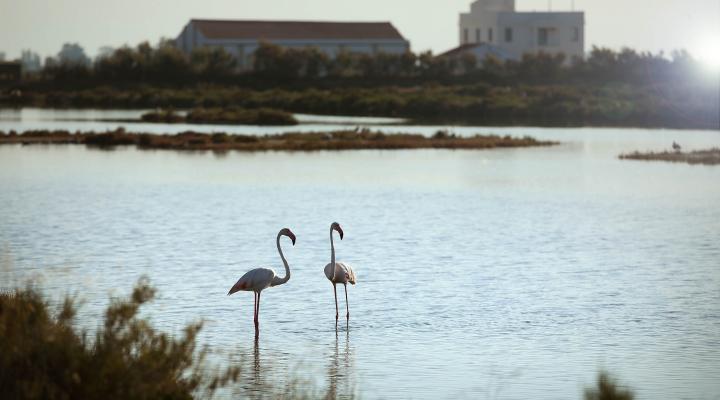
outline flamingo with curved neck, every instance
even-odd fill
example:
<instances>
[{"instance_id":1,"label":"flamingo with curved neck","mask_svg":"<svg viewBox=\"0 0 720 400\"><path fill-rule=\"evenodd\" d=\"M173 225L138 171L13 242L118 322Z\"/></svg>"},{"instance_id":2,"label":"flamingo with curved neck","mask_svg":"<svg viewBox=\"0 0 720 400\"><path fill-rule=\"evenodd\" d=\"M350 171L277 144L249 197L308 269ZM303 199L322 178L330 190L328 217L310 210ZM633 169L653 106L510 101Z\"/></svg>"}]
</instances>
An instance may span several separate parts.
<instances>
[{"instance_id":1,"label":"flamingo with curved neck","mask_svg":"<svg viewBox=\"0 0 720 400\"><path fill-rule=\"evenodd\" d=\"M282 251L280 244L280 238L284 232L280 231L276 239L276 246L277 248L285 269L285 276L282 278L275 276L272 281L271 286L281 285L289 281L291 275L289 265ZM294 246L296 238L294 234L288 229L289 236Z\"/></svg>"},{"instance_id":2,"label":"flamingo with curved neck","mask_svg":"<svg viewBox=\"0 0 720 400\"><path fill-rule=\"evenodd\" d=\"M253 291L255 300L254 311L254 321L256 336L259 332L259 319L260 297L262 291L266 288L281 285L289 281L291 275L289 265L283 254L280 244L281 235L289 237L294 245L296 241L296 237L290 229L285 228L279 231L276 240L276 245L285 269L285 276L281 278L277 276L274 270L266 268L256 268L245 273L228 292L228 296L239 291Z\"/></svg>"},{"instance_id":3,"label":"flamingo with curved neck","mask_svg":"<svg viewBox=\"0 0 720 400\"><path fill-rule=\"evenodd\" d=\"M334 243L333 236L333 231L337 231L342 241L344 233L341 227L337 222L333 222L330 227L331 257L331 262L325 266L324 273L333 285L336 309L336 322L339 317L338 303L337 300L336 285L339 283L344 284L346 301L347 319L349 319L349 308L347 292L347 284L348 282L355 286L356 280L356 276L354 270L350 265L343 262L336 262Z\"/></svg>"}]
</instances>

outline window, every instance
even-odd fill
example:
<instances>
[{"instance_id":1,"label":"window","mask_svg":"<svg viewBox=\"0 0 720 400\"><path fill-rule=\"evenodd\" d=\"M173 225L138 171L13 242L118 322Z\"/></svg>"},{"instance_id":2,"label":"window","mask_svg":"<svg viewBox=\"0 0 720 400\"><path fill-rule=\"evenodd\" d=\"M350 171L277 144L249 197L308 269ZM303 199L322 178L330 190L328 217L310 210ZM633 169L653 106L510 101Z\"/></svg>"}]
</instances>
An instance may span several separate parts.
<instances>
[{"instance_id":1,"label":"window","mask_svg":"<svg viewBox=\"0 0 720 400\"><path fill-rule=\"evenodd\" d=\"M493 30L494 29L490 28L488 30L488 42L492 42L493 40Z\"/></svg>"},{"instance_id":2,"label":"window","mask_svg":"<svg viewBox=\"0 0 720 400\"><path fill-rule=\"evenodd\" d=\"M579 36L580 36L579 32L579 28L575 27L573 28L572 41L574 42L578 42L579 40Z\"/></svg>"},{"instance_id":3,"label":"window","mask_svg":"<svg viewBox=\"0 0 720 400\"><path fill-rule=\"evenodd\" d=\"M469 33L467 28L465 28L463 32L463 43L468 43L469 39Z\"/></svg>"},{"instance_id":4,"label":"window","mask_svg":"<svg viewBox=\"0 0 720 400\"><path fill-rule=\"evenodd\" d=\"M479 28L478 27L475 31L475 42L478 43L481 41L481 29Z\"/></svg>"},{"instance_id":5,"label":"window","mask_svg":"<svg viewBox=\"0 0 720 400\"><path fill-rule=\"evenodd\" d=\"M539 46L547 46L549 42L550 29L548 28L539 28L538 31L538 36L537 41Z\"/></svg>"},{"instance_id":6,"label":"window","mask_svg":"<svg viewBox=\"0 0 720 400\"><path fill-rule=\"evenodd\" d=\"M513 32L512 28L508 27L506 28L505 29L505 41L508 42L512 42L513 38Z\"/></svg>"}]
</instances>

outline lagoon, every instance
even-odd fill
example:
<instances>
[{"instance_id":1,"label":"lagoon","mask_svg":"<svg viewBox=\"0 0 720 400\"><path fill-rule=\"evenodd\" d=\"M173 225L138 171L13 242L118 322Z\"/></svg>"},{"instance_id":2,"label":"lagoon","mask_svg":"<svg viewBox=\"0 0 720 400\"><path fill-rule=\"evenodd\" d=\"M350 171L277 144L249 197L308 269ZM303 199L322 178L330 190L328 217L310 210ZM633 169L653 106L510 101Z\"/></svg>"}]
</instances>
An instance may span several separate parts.
<instances>
[{"instance_id":1,"label":"lagoon","mask_svg":"<svg viewBox=\"0 0 720 400\"><path fill-rule=\"evenodd\" d=\"M399 121L315 120L293 127L233 127L235 133L275 133L288 130L327 130L364 125L387 132L415 132L429 134L444 128L460 134L498 133L561 141L556 147L482 151L436 150L316 152L192 153L124 148L108 151L75 146L0 146L0 290L35 278L51 297L74 293L84 300L78 322L92 329L111 296L126 295L139 276L148 275L160 294L146 312L160 328L177 332L187 321L206 320L201 341L219 351L217 359L240 364L254 385L282 385L290 373L311 379L321 395L383 398L578 399L600 369L608 369L643 398L715 399L720 391L720 267L720 167L618 160L617 154L638 150L664 150L677 140L686 150L719 146L720 132L632 129L412 126ZM299 238L296 247L284 246L293 274L288 284L263 292L260 340L255 344L252 320L252 297L248 292L226 297L227 289L247 270L262 265L282 270L273 240L281 227L290 226ZM0 111L0 130L44 128L98 130L125 126L129 132L183 128L153 124L148 128L105 120L135 118L124 111L55 117ZM352 319L335 330L332 288L321 271L329 259L329 224L335 219L343 225L346 240L335 244L339 259L356 267L358 284L348 289ZM225 128L204 126L210 132Z\"/></svg>"}]
</instances>

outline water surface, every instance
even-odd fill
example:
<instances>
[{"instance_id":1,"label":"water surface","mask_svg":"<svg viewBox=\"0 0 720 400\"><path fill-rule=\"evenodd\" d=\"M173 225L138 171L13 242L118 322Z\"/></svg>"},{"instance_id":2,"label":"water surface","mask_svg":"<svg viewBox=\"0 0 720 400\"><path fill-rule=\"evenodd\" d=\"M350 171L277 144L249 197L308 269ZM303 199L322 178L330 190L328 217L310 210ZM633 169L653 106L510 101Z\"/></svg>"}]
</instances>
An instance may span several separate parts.
<instances>
[{"instance_id":1,"label":"water surface","mask_svg":"<svg viewBox=\"0 0 720 400\"><path fill-rule=\"evenodd\" d=\"M240 364L253 385L282 385L289 373L313 379L320 393L341 396L357 393L366 398L578 399L602 367L617 375L643 399L717 399L720 392L720 188L720 168L617 160L618 152L668 148L674 139L687 148L720 146L720 132L627 129L453 128L458 134L492 132L563 141L557 147L479 151L453 150L229 153L221 155L121 148L114 151L91 150L78 146L0 146L0 286L10 286L31 277L40 280L49 295L77 294L85 300L79 319L92 327L111 296L126 295L139 276L146 274L159 289L159 298L146 312L162 328L178 333L186 322L205 319L202 341L225 353L218 358ZM248 269L259 266L282 267L273 242L278 230L287 225L298 236L297 246L282 242L293 273L287 285L266 290L262 296L260 341L254 342L251 293L226 296L228 288ZM329 224L335 219L344 226L345 240L335 242L339 259L355 266L359 284L348 288L351 320L335 329L332 287L321 272L329 259ZM430 134L438 128L381 124L382 128ZM318 124L312 129L333 129L333 124Z\"/></svg>"}]
</instances>

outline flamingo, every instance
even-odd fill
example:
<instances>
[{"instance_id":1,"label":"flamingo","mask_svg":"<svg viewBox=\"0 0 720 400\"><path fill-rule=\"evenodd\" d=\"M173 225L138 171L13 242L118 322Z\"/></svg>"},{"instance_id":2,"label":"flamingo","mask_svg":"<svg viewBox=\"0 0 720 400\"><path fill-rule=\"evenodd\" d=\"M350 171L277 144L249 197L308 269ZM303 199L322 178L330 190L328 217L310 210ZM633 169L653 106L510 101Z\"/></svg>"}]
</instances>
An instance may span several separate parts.
<instances>
[{"instance_id":1,"label":"flamingo","mask_svg":"<svg viewBox=\"0 0 720 400\"><path fill-rule=\"evenodd\" d=\"M339 283L343 284L345 288L346 305L347 313L347 319L349 319L349 309L347 293L347 283L349 282L354 286L356 282L356 276L351 266L345 263L335 261L335 253L333 239L333 230L338 231L341 241L343 238L344 234L342 229L337 222L333 222L330 227L331 257L331 262L325 266L324 271L326 277L330 280L333 285L336 309L336 322L338 319L339 315L337 299L336 286Z\"/></svg>"},{"instance_id":2,"label":"flamingo","mask_svg":"<svg viewBox=\"0 0 720 400\"><path fill-rule=\"evenodd\" d=\"M249 271L242 276L228 292L228 296L239 291L253 291L255 294L254 317L254 322L256 334L259 332L259 317L260 295L263 290L267 288L284 284L290 279L290 270L289 265L284 256L280 244L280 240L281 236L286 236L291 239L293 246L295 245L296 237L291 230L287 228L283 228L278 234L276 240L277 248L285 268L285 275L282 279L276 274L274 270L266 268L257 268Z\"/></svg>"}]
</instances>

